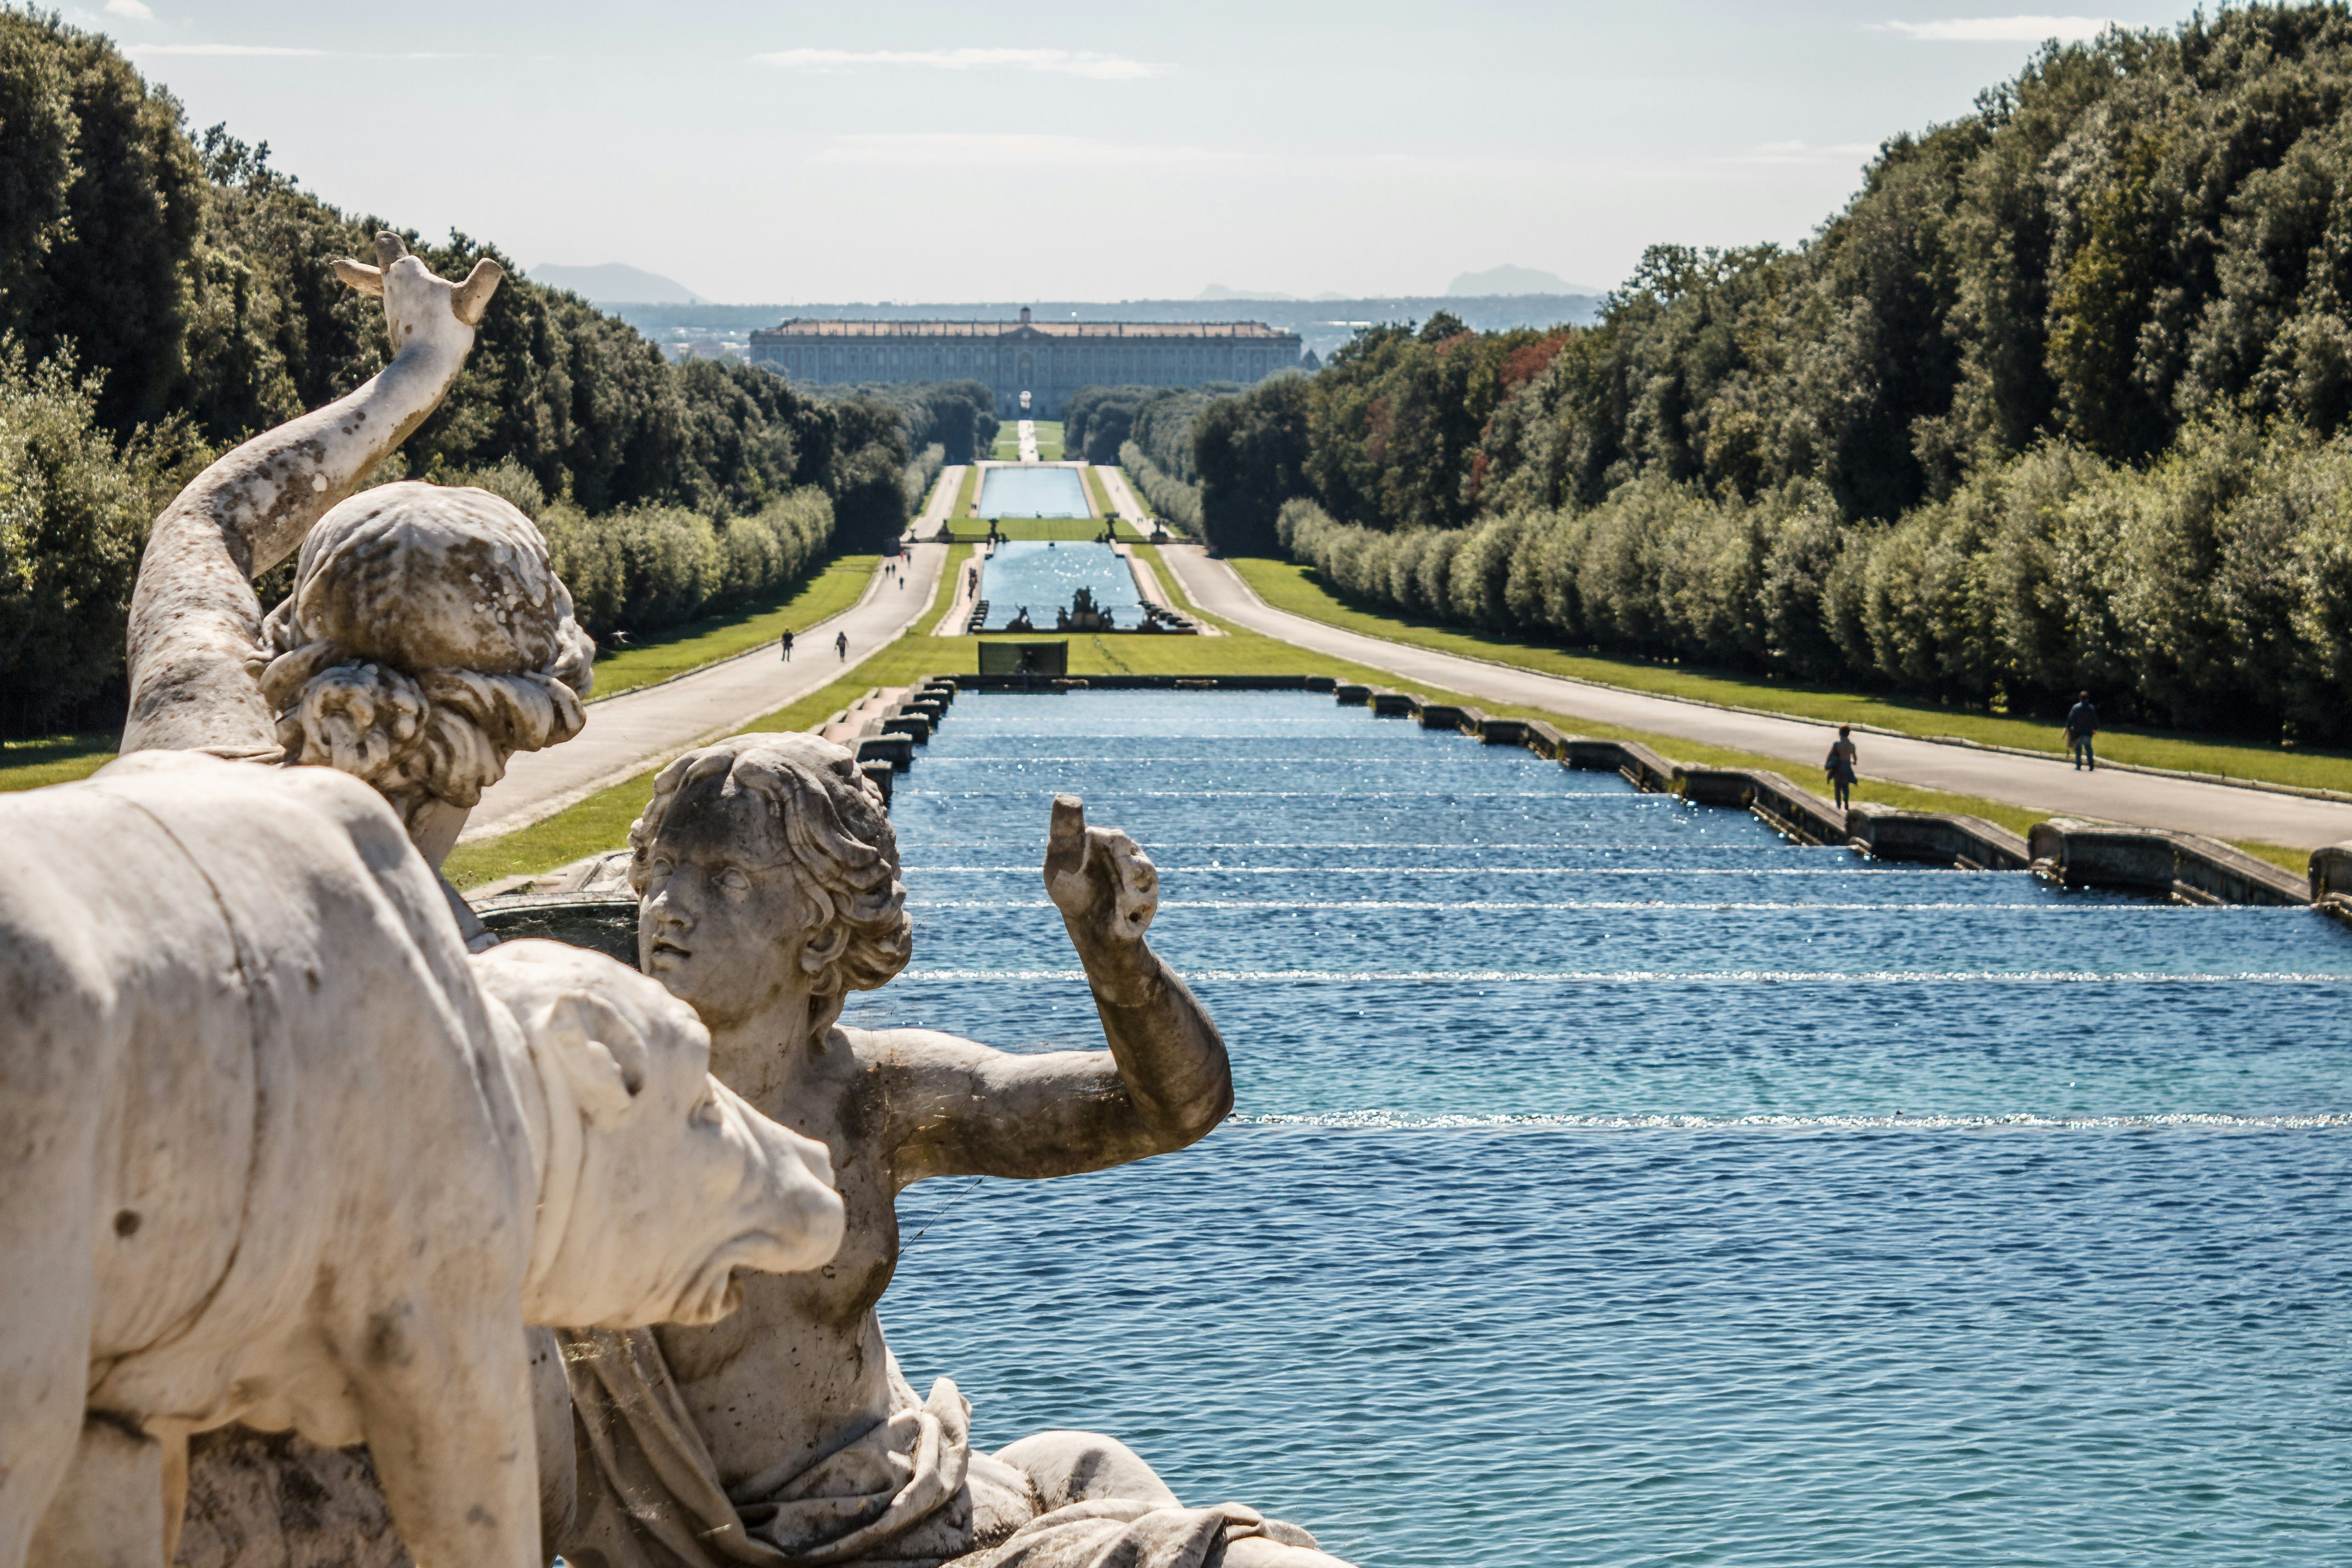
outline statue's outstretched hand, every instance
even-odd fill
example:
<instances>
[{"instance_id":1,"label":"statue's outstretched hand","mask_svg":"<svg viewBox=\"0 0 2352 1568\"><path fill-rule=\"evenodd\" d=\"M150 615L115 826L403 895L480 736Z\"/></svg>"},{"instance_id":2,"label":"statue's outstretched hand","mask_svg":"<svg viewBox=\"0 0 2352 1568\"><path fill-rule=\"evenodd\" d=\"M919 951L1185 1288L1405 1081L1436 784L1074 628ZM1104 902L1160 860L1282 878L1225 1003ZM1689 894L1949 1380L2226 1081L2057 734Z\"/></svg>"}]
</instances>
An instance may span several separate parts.
<instances>
[{"instance_id":1,"label":"statue's outstretched hand","mask_svg":"<svg viewBox=\"0 0 2352 1568\"><path fill-rule=\"evenodd\" d=\"M1136 843L1121 830L1087 826L1081 799L1070 795L1055 795L1044 875L1049 895L1076 937L1139 943L1156 912L1158 887L1157 868Z\"/></svg>"}]
</instances>

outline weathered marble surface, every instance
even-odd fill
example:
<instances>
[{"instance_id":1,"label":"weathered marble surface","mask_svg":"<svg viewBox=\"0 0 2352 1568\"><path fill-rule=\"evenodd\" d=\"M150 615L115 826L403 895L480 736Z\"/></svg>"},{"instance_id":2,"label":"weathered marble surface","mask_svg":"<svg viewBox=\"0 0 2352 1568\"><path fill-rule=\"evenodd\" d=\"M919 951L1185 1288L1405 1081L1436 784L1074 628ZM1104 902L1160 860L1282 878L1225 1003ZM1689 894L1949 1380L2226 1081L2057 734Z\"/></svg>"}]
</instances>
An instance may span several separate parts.
<instances>
[{"instance_id":1,"label":"weathered marble surface","mask_svg":"<svg viewBox=\"0 0 2352 1568\"><path fill-rule=\"evenodd\" d=\"M533 522L508 502L480 489L399 482L368 489L329 511L303 540L292 594L263 623L260 694L273 712L284 762L331 765L371 783L392 802L421 848L437 866L485 788L499 780L510 755L568 741L583 728L595 652Z\"/></svg>"},{"instance_id":2,"label":"weathered marble surface","mask_svg":"<svg viewBox=\"0 0 2352 1568\"><path fill-rule=\"evenodd\" d=\"M381 795L331 769L257 769L182 752L121 759L89 780L0 800L0 1185L11 1197L0 1213L0 1566L163 1562L178 1521L191 1434L233 1421L294 1432L329 1448L366 1440L402 1535L422 1568L538 1563L541 1484L523 1321L625 1328L658 1321L714 1321L736 1302L735 1268L807 1269L835 1254L844 1221L824 1148L762 1118L709 1078L704 1027L656 984L609 959L556 943L520 942L469 958L434 877Z\"/></svg>"},{"instance_id":3,"label":"weathered marble surface","mask_svg":"<svg viewBox=\"0 0 2352 1568\"><path fill-rule=\"evenodd\" d=\"M846 1563L972 1568L1184 1568L1208 1561L1300 1568L1332 1564L1304 1532L1237 1506L1187 1510L1140 1459L1107 1436L1046 1433L992 1456L971 1451L967 1404L949 1381L920 1398L898 1373L875 1313L898 1258L896 1194L917 1180L961 1173L1038 1178L1105 1167L1181 1147L1209 1132L1232 1107L1230 1068L1213 1023L1144 940L1157 905L1157 871L1126 834L1087 826L1076 798L1055 801L1044 878L1094 993L1110 1050L1011 1054L935 1030L852 1030L836 1023L847 993L887 984L912 950L895 838L879 797L845 748L811 735L745 735L689 753L665 770L631 837L644 963L710 1026L714 1072L782 1122L827 1144L840 1176L849 1230L834 1264L814 1273L747 1280L743 1311L711 1328L564 1335L580 1430L576 1526L561 1542L566 1558L596 1568L692 1568Z\"/></svg>"},{"instance_id":4,"label":"weathered marble surface","mask_svg":"<svg viewBox=\"0 0 2352 1568\"><path fill-rule=\"evenodd\" d=\"M485 258L461 284L436 278L388 232L376 237L377 265L336 261L342 283L382 299L393 357L385 369L346 397L247 441L207 468L159 518L143 558L129 628L132 702L123 748L195 750L258 762L321 762L369 780L393 802L415 846L436 867L453 846L472 805L514 752L557 743L581 729L593 655L535 528L509 505L480 490L401 484L352 492L440 403L464 365L502 273ZM389 1514L366 1460L293 1439L267 1439L240 1429L210 1435L195 1449L187 1491L206 1529L188 1537L186 1562L200 1563L207 1541L251 1568L324 1561L390 1534ZM299 548L295 592L264 621L252 579ZM322 1516L299 1500L324 1489L341 1510ZM471 937L479 928L451 894L448 905Z\"/></svg>"}]
</instances>

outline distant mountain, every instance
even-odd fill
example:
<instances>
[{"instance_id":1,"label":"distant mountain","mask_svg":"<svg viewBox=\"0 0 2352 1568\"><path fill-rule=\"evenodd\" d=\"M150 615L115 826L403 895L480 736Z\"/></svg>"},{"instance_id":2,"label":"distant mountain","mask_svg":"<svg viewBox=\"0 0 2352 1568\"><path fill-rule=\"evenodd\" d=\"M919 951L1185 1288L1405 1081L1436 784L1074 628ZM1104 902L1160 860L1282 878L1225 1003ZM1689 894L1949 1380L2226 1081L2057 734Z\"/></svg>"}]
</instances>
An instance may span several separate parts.
<instances>
[{"instance_id":1,"label":"distant mountain","mask_svg":"<svg viewBox=\"0 0 2352 1568\"><path fill-rule=\"evenodd\" d=\"M1486 297L1526 295L1598 295L1605 291L1587 286L1572 285L1549 271L1507 264L1481 272L1465 273L1455 278L1447 290L1449 296Z\"/></svg>"},{"instance_id":2,"label":"distant mountain","mask_svg":"<svg viewBox=\"0 0 2352 1568\"><path fill-rule=\"evenodd\" d=\"M610 263L589 266L541 265L526 270L530 281L572 291L598 306L625 303L700 304L709 302L671 279L625 264Z\"/></svg>"},{"instance_id":3,"label":"distant mountain","mask_svg":"<svg viewBox=\"0 0 2352 1568\"><path fill-rule=\"evenodd\" d=\"M1231 289L1220 284L1210 284L1194 298L1201 301L1217 301L1241 300L1254 300L1292 301L1300 298L1297 295L1276 291L1240 289Z\"/></svg>"}]
</instances>

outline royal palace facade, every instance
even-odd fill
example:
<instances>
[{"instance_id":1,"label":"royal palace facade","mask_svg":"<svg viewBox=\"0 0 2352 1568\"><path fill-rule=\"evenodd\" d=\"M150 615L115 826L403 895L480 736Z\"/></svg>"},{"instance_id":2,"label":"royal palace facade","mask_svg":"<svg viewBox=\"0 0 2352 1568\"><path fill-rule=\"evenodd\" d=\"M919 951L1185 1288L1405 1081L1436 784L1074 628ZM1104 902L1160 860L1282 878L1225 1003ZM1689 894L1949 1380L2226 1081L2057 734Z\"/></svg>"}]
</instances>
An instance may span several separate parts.
<instances>
[{"instance_id":1,"label":"royal palace facade","mask_svg":"<svg viewBox=\"0 0 2352 1568\"><path fill-rule=\"evenodd\" d=\"M1252 384L1301 363L1301 336L1257 322L1034 321L1025 307L1015 321L793 320L751 334L750 358L802 384L904 383L976 379L994 388L1000 417L1018 415L1022 392L1031 393L1031 411L1039 417L1055 417L1076 389L1092 384L1195 385L1217 382Z\"/></svg>"}]
</instances>

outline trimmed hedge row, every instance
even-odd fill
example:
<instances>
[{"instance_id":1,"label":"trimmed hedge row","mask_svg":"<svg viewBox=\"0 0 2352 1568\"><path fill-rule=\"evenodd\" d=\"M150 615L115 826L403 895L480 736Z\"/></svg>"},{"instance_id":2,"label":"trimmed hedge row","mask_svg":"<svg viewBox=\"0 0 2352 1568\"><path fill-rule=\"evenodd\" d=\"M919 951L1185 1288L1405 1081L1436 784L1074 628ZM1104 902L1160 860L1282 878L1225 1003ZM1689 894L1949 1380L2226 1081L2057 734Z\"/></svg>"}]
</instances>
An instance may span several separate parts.
<instances>
[{"instance_id":1,"label":"trimmed hedge row","mask_svg":"<svg viewBox=\"0 0 2352 1568\"><path fill-rule=\"evenodd\" d=\"M1286 503L1276 524L1284 548L1343 597L1385 609L1576 645L1824 682L1891 688L1950 700L2054 713L2085 688L2115 716L2189 727L2268 731L2311 740L2352 738L2352 440L2243 421L2193 426L2163 459L2145 468L2116 465L2059 440L1980 471L1949 497L1883 525L1843 523L1827 494L1801 485L1750 504L1652 476L1626 483L1591 509L1522 510L1463 529L1379 531L1339 522L1308 499Z\"/></svg>"},{"instance_id":2,"label":"trimmed hedge row","mask_svg":"<svg viewBox=\"0 0 2352 1568\"><path fill-rule=\"evenodd\" d=\"M1129 439L1118 449L1119 463L1156 515L1190 535L1198 536L1201 531L1201 506L1199 487L1173 478L1158 466L1141 447Z\"/></svg>"},{"instance_id":3,"label":"trimmed hedge row","mask_svg":"<svg viewBox=\"0 0 2352 1568\"><path fill-rule=\"evenodd\" d=\"M753 513L719 518L681 507L649 505L590 516L567 501L547 501L530 472L510 461L481 472L452 476L452 481L489 489L534 518L548 542L551 563L572 594L580 623L602 641L615 630L647 633L780 594L824 562L835 539L835 511L829 496L812 486L790 491Z\"/></svg>"}]
</instances>

